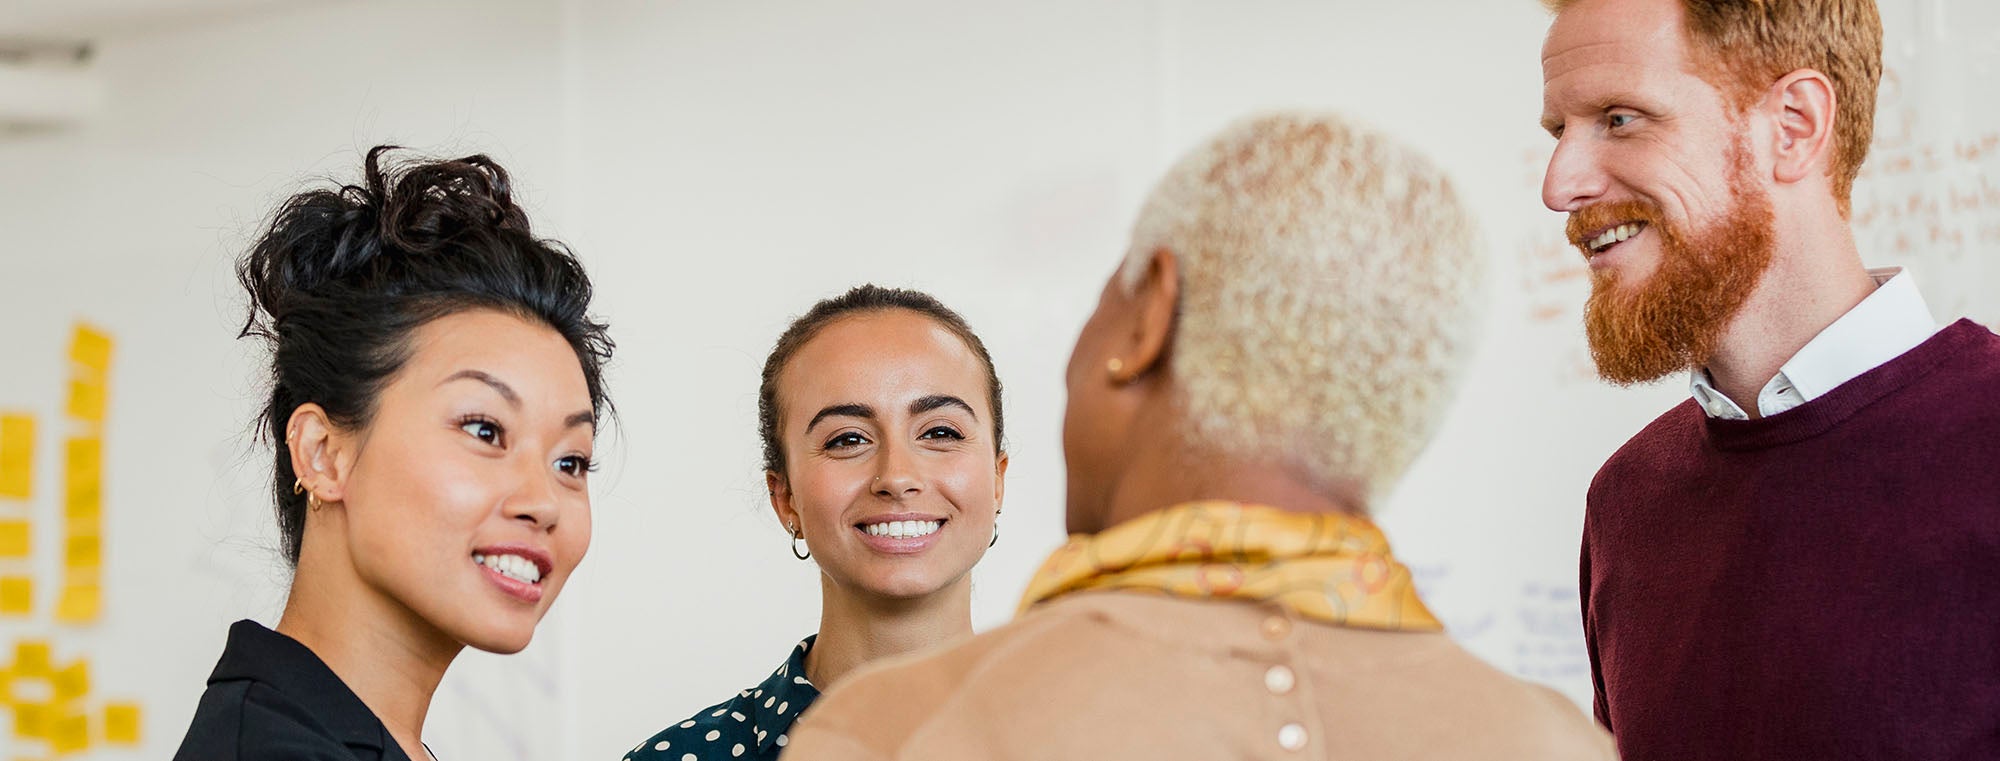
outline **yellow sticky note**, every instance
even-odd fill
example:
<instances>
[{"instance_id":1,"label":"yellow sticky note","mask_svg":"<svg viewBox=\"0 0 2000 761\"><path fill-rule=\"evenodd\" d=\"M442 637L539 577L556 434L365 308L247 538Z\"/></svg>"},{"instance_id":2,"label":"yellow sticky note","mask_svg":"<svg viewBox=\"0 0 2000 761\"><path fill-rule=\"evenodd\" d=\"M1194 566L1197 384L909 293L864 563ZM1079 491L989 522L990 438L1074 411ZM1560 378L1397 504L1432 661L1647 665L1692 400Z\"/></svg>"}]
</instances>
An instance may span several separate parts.
<instances>
[{"instance_id":1,"label":"yellow sticky note","mask_svg":"<svg viewBox=\"0 0 2000 761\"><path fill-rule=\"evenodd\" d=\"M46 739L49 735L51 705L43 703L17 703L13 706L14 712L14 732L16 737L28 739Z\"/></svg>"},{"instance_id":2,"label":"yellow sticky note","mask_svg":"<svg viewBox=\"0 0 2000 761\"><path fill-rule=\"evenodd\" d=\"M85 623L97 621L101 613L101 588L94 584L71 584L64 587L58 599L56 610L56 619L62 623Z\"/></svg>"},{"instance_id":3,"label":"yellow sticky note","mask_svg":"<svg viewBox=\"0 0 2000 761\"><path fill-rule=\"evenodd\" d=\"M66 518L70 519L69 524L73 529L80 524L97 526L102 515L101 495L95 483L78 485L68 491L64 505Z\"/></svg>"},{"instance_id":4,"label":"yellow sticky note","mask_svg":"<svg viewBox=\"0 0 2000 761\"><path fill-rule=\"evenodd\" d=\"M75 327L69 356L73 362L95 371L100 375L108 371L114 342L109 335L79 322Z\"/></svg>"},{"instance_id":5,"label":"yellow sticky note","mask_svg":"<svg viewBox=\"0 0 2000 761\"><path fill-rule=\"evenodd\" d=\"M35 440L35 419L29 415L10 414L0 416L0 498L27 500L32 497L33 459Z\"/></svg>"},{"instance_id":6,"label":"yellow sticky note","mask_svg":"<svg viewBox=\"0 0 2000 761\"><path fill-rule=\"evenodd\" d=\"M66 482L72 484L98 481L102 472L102 439L97 437L75 437L67 440L65 444L65 464Z\"/></svg>"},{"instance_id":7,"label":"yellow sticky note","mask_svg":"<svg viewBox=\"0 0 2000 761\"><path fill-rule=\"evenodd\" d=\"M50 680L54 688L55 702L59 704L70 702L89 693L90 684L89 663L83 660L77 660L54 674Z\"/></svg>"},{"instance_id":8,"label":"yellow sticky note","mask_svg":"<svg viewBox=\"0 0 2000 761\"><path fill-rule=\"evenodd\" d=\"M28 577L13 576L0 578L0 616L26 616L32 614L33 596L33 580Z\"/></svg>"},{"instance_id":9,"label":"yellow sticky note","mask_svg":"<svg viewBox=\"0 0 2000 761\"><path fill-rule=\"evenodd\" d=\"M71 569L84 568L95 568L102 565L102 537L93 533L72 535L66 541L64 560L64 566Z\"/></svg>"},{"instance_id":10,"label":"yellow sticky note","mask_svg":"<svg viewBox=\"0 0 2000 761\"><path fill-rule=\"evenodd\" d=\"M52 674L51 648L48 642L28 640L16 643L11 671L16 678L46 678Z\"/></svg>"},{"instance_id":11,"label":"yellow sticky note","mask_svg":"<svg viewBox=\"0 0 2000 761\"><path fill-rule=\"evenodd\" d=\"M122 745L138 745L141 739L142 711L140 704L112 702L105 705L104 719L105 739L108 743Z\"/></svg>"},{"instance_id":12,"label":"yellow sticky note","mask_svg":"<svg viewBox=\"0 0 2000 761\"><path fill-rule=\"evenodd\" d=\"M0 558L24 558L29 556L31 551L31 523L26 519L0 519Z\"/></svg>"},{"instance_id":13,"label":"yellow sticky note","mask_svg":"<svg viewBox=\"0 0 2000 761\"><path fill-rule=\"evenodd\" d=\"M79 379L70 381L66 412L69 417L89 421L101 421L105 419L106 396L106 386L100 381Z\"/></svg>"},{"instance_id":14,"label":"yellow sticky note","mask_svg":"<svg viewBox=\"0 0 2000 761\"><path fill-rule=\"evenodd\" d=\"M49 726L48 738L55 754L59 756L74 754L88 749L90 744L90 724L88 715L81 712L66 712L58 715Z\"/></svg>"}]
</instances>

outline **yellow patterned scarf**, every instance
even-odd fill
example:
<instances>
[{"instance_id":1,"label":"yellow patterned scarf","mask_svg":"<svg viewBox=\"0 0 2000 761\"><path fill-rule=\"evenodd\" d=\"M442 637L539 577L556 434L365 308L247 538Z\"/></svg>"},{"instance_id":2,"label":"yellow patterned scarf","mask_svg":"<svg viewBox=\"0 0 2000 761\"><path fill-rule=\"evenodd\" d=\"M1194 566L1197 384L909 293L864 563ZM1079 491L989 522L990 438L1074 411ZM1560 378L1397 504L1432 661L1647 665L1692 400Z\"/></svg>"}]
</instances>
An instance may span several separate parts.
<instances>
[{"instance_id":1,"label":"yellow patterned scarf","mask_svg":"<svg viewBox=\"0 0 2000 761\"><path fill-rule=\"evenodd\" d=\"M1183 504L1122 523L1095 535L1076 535L1046 561L1030 584L1021 609L1072 592L1088 590L1134 590L1185 597L1242 599L1273 602L1302 617L1344 626L1397 631L1442 631L1442 625L1420 600L1408 569L1392 557L1385 535L1365 517L1292 513L1264 506L1225 501L1204 501Z\"/></svg>"}]
</instances>

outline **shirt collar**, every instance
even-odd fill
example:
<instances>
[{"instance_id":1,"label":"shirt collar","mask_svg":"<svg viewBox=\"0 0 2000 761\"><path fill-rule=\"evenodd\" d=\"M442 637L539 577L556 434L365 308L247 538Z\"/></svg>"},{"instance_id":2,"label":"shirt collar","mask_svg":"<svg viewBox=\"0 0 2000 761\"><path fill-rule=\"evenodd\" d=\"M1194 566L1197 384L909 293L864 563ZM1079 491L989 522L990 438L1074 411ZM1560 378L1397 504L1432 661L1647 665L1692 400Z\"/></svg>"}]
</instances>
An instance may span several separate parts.
<instances>
[{"instance_id":1,"label":"shirt collar","mask_svg":"<svg viewBox=\"0 0 2000 761\"><path fill-rule=\"evenodd\" d=\"M1869 295L1803 346L1760 391L1757 402L1760 416L1767 417L1798 407L1893 359L1929 339L1939 328L1912 277L1898 266L1867 271L1878 285ZM1709 417L1740 420L1749 418L1742 408L1715 388L1705 369L1696 368L1690 375L1690 394Z\"/></svg>"},{"instance_id":2,"label":"shirt collar","mask_svg":"<svg viewBox=\"0 0 2000 761\"><path fill-rule=\"evenodd\" d=\"M300 642L247 619L232 624L224 651L207 683L211 685L232 681L262 682L297 704L346 746L371 748L386 758L405 759L401 746L391 740L383 723L316 654Z\"/></svg>"},{"instance_id":3,"label":"shirt collar","mask_svg":"<svg viewBox=\"0 0 2000 761\"><path fill-rule=\"evenodd\" d=\"M753 701L752 712L756 743L759 753L770 753L772 748L777 747L795 720L820 693L806 676L806 658L816 640L816 634L808 636L792 649L789 658L779 669L745 696Z\"/></svg>"}]
</instances>

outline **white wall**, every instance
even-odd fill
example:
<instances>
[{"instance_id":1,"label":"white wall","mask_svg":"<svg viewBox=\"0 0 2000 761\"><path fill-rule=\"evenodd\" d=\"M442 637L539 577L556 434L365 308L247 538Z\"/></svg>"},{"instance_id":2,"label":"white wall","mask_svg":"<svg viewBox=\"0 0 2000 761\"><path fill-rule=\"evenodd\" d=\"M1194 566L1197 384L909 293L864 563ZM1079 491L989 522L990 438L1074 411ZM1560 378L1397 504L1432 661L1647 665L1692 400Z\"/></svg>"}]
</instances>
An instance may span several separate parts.
<instances>
[{"instance_id":1,"label":"white wall","mask_svg":"<svg viewBox=\"0 0 2000 761\"><path fill-rule=\"evenodd\" d=\"M230 619L274 619L284 580L271 552L261 451L247 446L255 354L232 340L242 304L227 268L263 214L308 173L352 177L361 148L391 139L439 152L490 151L524 179L531 212L586 260L620 348L610 378L623 417L596 485L596 544L535 646L518 658L469 657L448 679L427 735L443 757L612 759L650 733L761 678L817 620L817 572L792 558L763 500L753 425L757 371L776 332L814 300L866 280L928 289L962 311L989 342L1006 385L1012 461L1002 539L976 573L976 623L1004 622L1033 568L1061 539L1060 368L1148 186L1175 154L1249 110L1286 106L1339 109L1399 135L1448 166L1483 223L1493 274L1483 349L1445 431L1382 511L1390 532L1456 636L1499 666L1586 696L1575 592L1582 493L1596 465L1637 428L1685 394L1676 383L1623 391L1593 381L1577 327L1586 281L1537 191L1550 140L1538 131L1542 13L1534 2L1039 0L1001 5L874 0L830 4L619 0L371 1L301 7L124 33L100 43L113 96L106 116L78 132L0 136L0 407L56 414L67 321L83 316L120 338L110 435L111 617L84 631L0 621L0 644L39 631L97 659L99 692L144 698L151 758L172 752ZM1912 159L1864 178L1856 209L1871 260L1912 265L1940 313L1999 317L2000 201L1973 203L2000 173L2000 149L1927 167L1923 150L1955 152L2000 136L2000 113L1964 96L1991 91L2000 20L1978 0L1883 0L1897 90L1882 112L1914 124L1877 154ZM1913 196L1938 200L1936 213L1891 214Z\"/></svg>"},{"instance_id":2,"label":"white wall","mask_svg":"<svg viewBox=\"0 0 2000 761\"><path fill-rule=\"evenodd\" d=\"M98 65L110 90L106 111L81 130L0 135L0 405L41 416L39 514L55 517L64 356L73 318L97 323L116 337L106 455L106 616L97 626L55 627L47 614L53 586L38 588L42 608L28 624L0 618L0 659L11 658L13 641L31 636L56 639L59 659L86 656L92 661L94 698L137 698L146 709L145 744L139 752L103 752L105 758L166 758L177 746L231 621L244 617L275 623L286 581L268 510L268 450L250 445L258 354L234 337L245 313L230 267L269 210L311 176L355 177L361 150L385 140L449 151L488 150L523 176L531 209L546 210L560 176L560 17L552 2L324 3L131 30L98 41ZM497 724L458 688L519 679L518 669L485 680L483 663L471 662L442 692L439 729L463 727L460 758L486 740L474 727ZM558 733L528 743L524 757L558 757ZM55 520L42 520L37 548L56 546ZM54 579L55 553L42 552L43 578ZM553 647L520 661L526 667L555 657Z\"/></svg>"}]
</instances>

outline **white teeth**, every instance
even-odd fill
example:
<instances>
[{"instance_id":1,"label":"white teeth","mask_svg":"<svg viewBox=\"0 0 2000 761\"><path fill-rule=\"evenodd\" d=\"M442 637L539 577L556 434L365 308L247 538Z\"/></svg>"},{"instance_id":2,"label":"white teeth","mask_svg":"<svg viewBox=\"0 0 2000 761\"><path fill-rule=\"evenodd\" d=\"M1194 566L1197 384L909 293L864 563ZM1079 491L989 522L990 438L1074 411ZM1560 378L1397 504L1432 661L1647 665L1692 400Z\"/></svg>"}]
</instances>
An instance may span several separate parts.
<instances>
[{"instance_id":1,"label":"white teeth","mask_svg":"<svg viewBox=\"0 0 2000 761\"><path fill-rule=\"evenodd\" d=\"M937 532L941 527L943 521L892 521L865 525L864 530L871 535L893 538L907 538L925 536Z\"/></svg>"},{"instance_id":2,"label":"white teeth","mask_svg":"<svg viewBox=\"0 0 2000 761\"><path fill-rule=\"evenodd\" d=\"M524 557L509 554L499 555L484 555L476 553L472 556L475 562L510 578L530 584L536 584L540 582L542 575L538 565Z\"/></svg>"},{"instance_id":3,"label":"white teeth","mask_svg":"<svg viewBox=\"0 0 2000 761\"><path fill-rule=\"evenodd\" d=\"M1587 243L1587 247L1594 252L1616 243L1625 241L1636 235L1643 228L1641 223L1628 223L1607 230Z\"/></svg>"}]
</instances>

